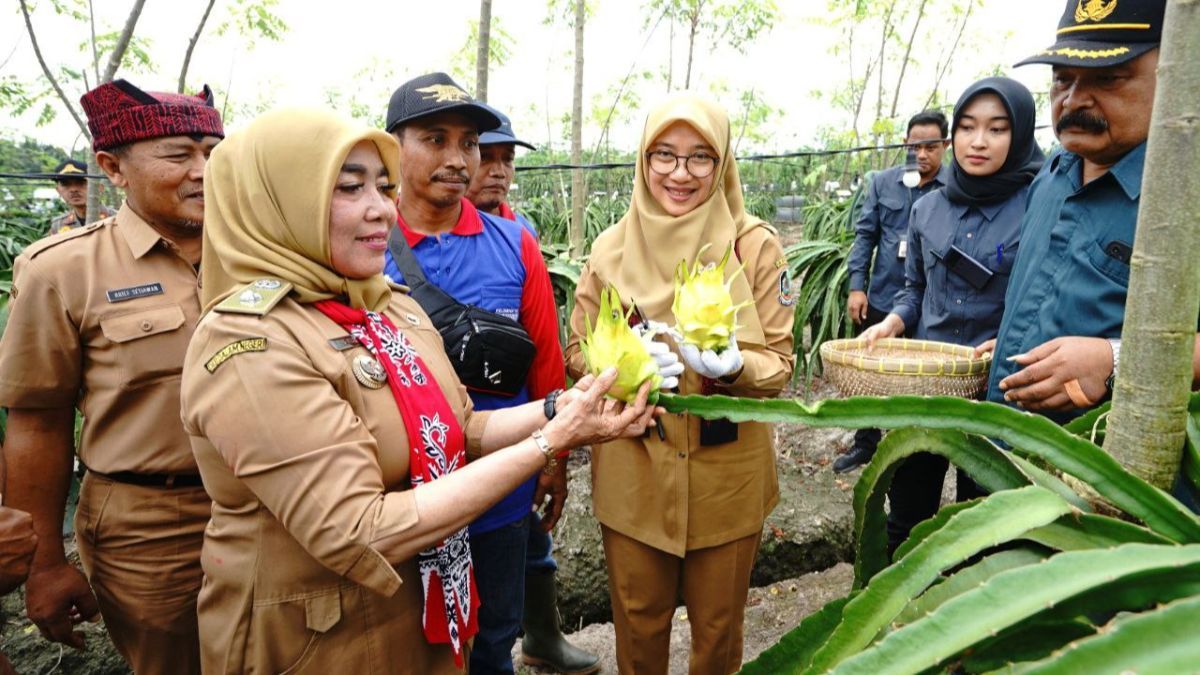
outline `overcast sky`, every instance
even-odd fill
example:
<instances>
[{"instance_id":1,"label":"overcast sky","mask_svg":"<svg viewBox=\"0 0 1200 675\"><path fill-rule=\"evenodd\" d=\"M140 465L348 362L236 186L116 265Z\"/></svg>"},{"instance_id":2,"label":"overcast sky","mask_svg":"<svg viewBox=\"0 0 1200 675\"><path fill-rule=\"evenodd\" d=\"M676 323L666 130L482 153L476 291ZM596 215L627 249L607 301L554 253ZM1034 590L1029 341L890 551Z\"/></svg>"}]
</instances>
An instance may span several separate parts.
<instances>
[{"instance_id":1,"label":"overcast sky","mask_svg":"<svg viewBox=\"0 0 1200 675\"><path fill-rule=\"evenodd\" d=\"M340 2L281 1L277 11L290 28L280 43L261 41L250 49L231 36L215 36L211 29L224 18L216 12L194 56L189 83L208 82L228 95L234 128L261 105L325 105L332 91L339 93L337 107L348 112L351 105L382 112L391 89L410 77L433 70L448 70L478 14L477 0L344 0ZM771 139L762 150L787 150L812 141L821 125L846 125L815 92L837 88L847 75L846 65L828 51L838 32L818 23L826 7L825 0L776 0L784 18L743 55L698 45L695 67L700 91L709 91L714 85L732 91L750 89L784 112L770 120ZM573 34L565 24L544 26L545 0L493 0L493 17L515 40L509 61L491 73L489 102L511 113L519 134L540 145L550 139L561 148L561 118L570 111ZM1010 64L1050 44L1063 6L1059 0L986 0L957 52L959 60L942 87L948 93L957 92L996 64ZM668 35L664 26L648 37L639 0L598 0L585 37L585 98L589 101L621 80L629 69L661 71L666 62ZM148 0L136 34L149 39L155 72L122 73L142 88L173 90L186 44L204 6L203 0ZM79 48L86 38L85 26L55 16L45 1L33 16L43 51L50 62L82 66L86 61ZM41 77L16 3L11 3L0 33L0 79ZM37 128L34 115L0 120L0 135L27 135L68 148L82 142L72 119L61 112L53 124ZM621 107L625 115L611 132L614 146L633 146L643 117L639 110L662 93L663 84L648 80L637 87L641 102ZM943 26L936 36L914 46L914 55L927 64L953 35L951 18L930 17L925 20ZM128 0L96 0L100 33L120 27L130 4ZM1037 91L1047 90L1049 68L1031 66L1007 72ZM594 143L599 131L592 129L586 142Z\"/></svg>"}]
</instances>

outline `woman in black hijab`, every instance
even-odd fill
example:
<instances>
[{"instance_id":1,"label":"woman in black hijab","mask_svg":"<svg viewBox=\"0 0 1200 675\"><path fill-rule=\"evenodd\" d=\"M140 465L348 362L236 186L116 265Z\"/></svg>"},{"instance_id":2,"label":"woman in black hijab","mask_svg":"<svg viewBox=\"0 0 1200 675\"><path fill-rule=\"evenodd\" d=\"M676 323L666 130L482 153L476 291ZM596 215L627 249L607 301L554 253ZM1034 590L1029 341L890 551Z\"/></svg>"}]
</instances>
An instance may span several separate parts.
<instances>
[{"instance_id":1,"label":"woman in black hijab","mask_svg":"<svg viewBox=\"0 0 1200 675\"><path fill-rule=\"evenodd\" d=\"M905 263L906 287L897 293L891 314L862 334L868 342L904 334L906 327L915 326L914 338L975 346L997 336L1009 277L1019 250L1020 225L1025 209L1029 187L1045 159L1034 138L1035 103L1028 89L1011 78L989 77L969 86L954 108L952 135L954 159L946 186L919 199L912 207ZM899 467L888 494L892 505L888 526L891 551L905 539L913 526L937 512L948 461L937 455L916 454ZM960 470L957 494L959 501L979 495L978 487Z\"/></svg>"}]
</instances>

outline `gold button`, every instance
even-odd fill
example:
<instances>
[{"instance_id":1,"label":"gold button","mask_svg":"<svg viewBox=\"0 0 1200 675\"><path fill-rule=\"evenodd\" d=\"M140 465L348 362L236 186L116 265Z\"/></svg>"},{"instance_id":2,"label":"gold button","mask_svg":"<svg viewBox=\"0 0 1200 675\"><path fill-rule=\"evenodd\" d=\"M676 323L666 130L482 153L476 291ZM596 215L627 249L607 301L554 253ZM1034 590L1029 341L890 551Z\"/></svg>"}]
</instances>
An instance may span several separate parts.
<instances>
[{"instance_id":1,"label":"gold button","mask_svg":"<svg viewBox=\"0 0 1200 675\"><path fill-rule=\"evenodd\" d=\"M153 329L153 323L149 320L143 320L140 325L141 330L145 333Z\"/></svg>"},{"instance_id":2,"label":"gold button","mask_svg":"<svg viewBox=\"0 0 1200 675\"><path fill-rule=\"evenodd\" d=\"M683 452L679 452L678 454L678 458L683 459L687 458L686 457L686 454Z\"/></svg>"}]
</instances>

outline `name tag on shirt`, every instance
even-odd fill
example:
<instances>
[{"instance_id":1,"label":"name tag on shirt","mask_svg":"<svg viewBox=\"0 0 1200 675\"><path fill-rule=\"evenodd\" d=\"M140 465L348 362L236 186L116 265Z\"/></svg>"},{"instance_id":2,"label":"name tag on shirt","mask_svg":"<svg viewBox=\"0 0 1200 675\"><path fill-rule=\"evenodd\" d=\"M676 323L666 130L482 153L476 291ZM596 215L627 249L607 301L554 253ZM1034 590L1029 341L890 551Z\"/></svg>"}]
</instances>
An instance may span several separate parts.
<instances>
[{"instance_id":1,"label":"name tag on shirt","mask_svg":"<svg viewBox=\"0 0 1200 675\"><path fill-rule=\"evenodd\" d=\"M907 255L907 240L903 240L899 242L898 254L898 258L905 259Z\"/></svg>"},{"instance_id":2,"label":"name tag on shirt","mask_svg":"<svg viewBox=\"0 0 1200 675\"><path fill-rule=\"evenodd\" d=\"M357 339L352 336L347 335L340 337L331 339L328 341L331 347L338 351L345 351L360 345Z\"/></svg>"},{"instance_id":3,"label":"name tag on shirt","mask_svg":"<svg viewBox=\"0 0 1200 675\"><path fill-rule=\"evenodd\" d=\"M156 282L148 284L124 288L106 290L107 301L111 303L117 303L148 296L160 295L164 293L161 283Z\"/></svg>"}]
</instances>

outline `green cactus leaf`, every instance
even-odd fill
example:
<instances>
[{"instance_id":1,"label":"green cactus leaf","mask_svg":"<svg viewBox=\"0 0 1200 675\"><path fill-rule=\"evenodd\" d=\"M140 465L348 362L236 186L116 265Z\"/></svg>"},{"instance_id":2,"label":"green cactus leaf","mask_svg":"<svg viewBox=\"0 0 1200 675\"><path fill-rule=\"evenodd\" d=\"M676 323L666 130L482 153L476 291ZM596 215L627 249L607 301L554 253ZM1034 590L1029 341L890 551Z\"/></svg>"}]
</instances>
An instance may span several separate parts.
<instances>
[{"instance_id":1,"label":"green cactus leaf","mask_svg":"<svg viewBox=\"0 0 1200 675\"><path fill-rule=\"evenodd\" d=\"M983 550L1011 540L1030 529L1045 525L1072 510L1067 502L1048 490L1033 485L1022 488L998 492L959 512L940 529L933 533L904 558L876 575L868 586L844 608L842 621L815 655L808 671L816 673L824 672L868 646L877 634L895 619L912 598L920 594L945 571ZM891 672L883 668L872 672Z\"/></svg>"},{"instance_id":2,"label":"green cactus leaf","mask_svg":"<svg viewBox=\"0 0 1200 675\"><path fill-rule=\"evenodd\" d=\"M1113 548L1060 553L1040 563L1016 568L996 575L982 585L948 600L932 613L889 634L871 647L840 661L833 670L837 675L891 673L898 675L920 672L1047 610L1082 593L1110 584L1131 588L1146 583L1157 583L1155 572L1188 578L1200 571L1200 545L1170 546L1151 544L1127 544ZM1094 599L1110 610L1141 608L1122 604L1129 596L1110 593ZM1032 487L989 496L977 509L1002 495L1045 489ZM1183 642L1194 642L1194 624L1190 624L1189 638ZM1095 672L1088 669L1058 672ZM867 597L870 587L858 597ZM852 603L844 614L849 615Z\"/></svg>"},{"instance_id":3,"label":"green cactus leaf","mask_svg":"<svg viewBox=\"0 0 1200 675\"><path fill-rule=\"evenodd\" d=\"M725 418L735 421L798 422L812 426L857 428L874 427L890 429L909 427L962 431L1005 441L1018 455L1039 459L1087 483L1115 506L1144 522L1154 532L1180 543L1200 541L1200 519L1170 495L1129 473L1099 447L1073 434L1046 418L992 403L945 397L924 397L906 396L886 398L857 397L843 400L826 400L810 406L796 400L778 399L765 400L716 396L687 396L663 395L658 402L670 412L686 412L706 419Z\"/></svg>"},{"instance_id":4,"label":"green cactus leaf","mask_svg":"<svg viewBox=\"0 0 1200 675\"><path fill-rule=\"evenodd\" d=\"M811 662L813 654L825 641L841 621L842 612L846 604L856 596L858 592L852 592L850 595L831 601L819 610L808 616L795 628L790 631L780 642L764 651L754 660L744 665L740 671L740 675L782 675L788 673L799 673Z\"/></svg>"},{"instance_id":5,"label":"green cactus leaf","mask_svg":"<svg viewBox=\"0 0 1200 675\"><path fill-rule=\"evenodd\" d=\"M1046 551L1034 547L1022 546L1018 548L998 552L987 556L978 562L963 569L930 588L906 607L895 620L895 624L904 625L911 623L935 610L950 599L976 587L998 573L1019 567L1040 562L1048 556Z\"/></svg>"},{"instance_id":6,"label":"green cactus leaf","mask_svg":"<svg viewBox=\"0 0 1200 675\"><path fill-rule=\"evenodd\" d=\"M1009 671L1023 675L1061 675L1102 672L1174 675L1179 673L1194 672L1200 662L1200 640L1196 640L1195 627L1200 624L1200 598L1193 597L1175 602L1152 611L1124 616L1113 621L1099 633L1072 643L1042 662L1021 665Z\"/></svg>"}]
</instances>

